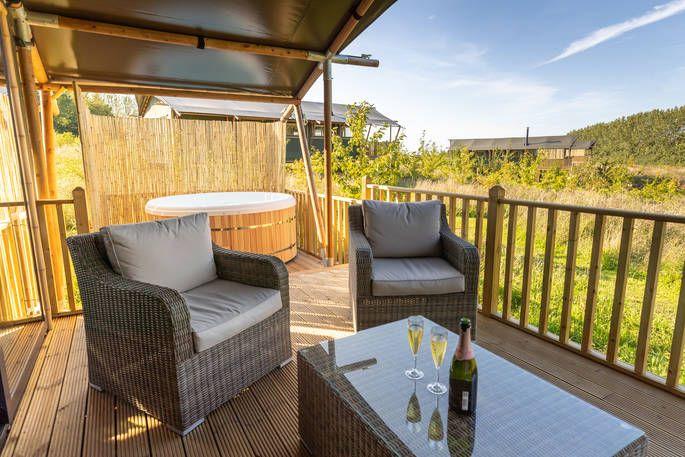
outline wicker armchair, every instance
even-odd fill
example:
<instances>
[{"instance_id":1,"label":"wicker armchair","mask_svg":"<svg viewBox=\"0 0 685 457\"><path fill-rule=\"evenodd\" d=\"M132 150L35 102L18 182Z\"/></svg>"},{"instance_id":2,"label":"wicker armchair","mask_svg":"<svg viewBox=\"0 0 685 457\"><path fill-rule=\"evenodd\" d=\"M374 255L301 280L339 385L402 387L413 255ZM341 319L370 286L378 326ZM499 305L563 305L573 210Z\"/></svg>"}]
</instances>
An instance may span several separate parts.
<instances>
[{"instance_id":1,"label":"wicker armchair","mask_svg":"<svg viewBox=\"0 0 685 457\"><path fill-rule=\"evenodd\" d=\"M189 312L181 295L175 290L123 278L111 269L100 233L68 237L67 242L72 258L82 299L87 348L89 380L94 388L109 392L164 422L173 431L184 435L202 422L207 414L268 373L291 359L288 273L283 262L274 257L231 251L213 246L217 277L255 286L279 290L283 307L269 317L250 328L208 349L196 352L193 345Z\"/></svg>"},{"instance_id":2,"label":"wicker armchair","mask_svg":"<svg viewBox=\"0 0 685 457\"><path fill-rule=\"evenodd\" d=\"M457 270L464 275L464 292L430 295L374 296L372 292L372 274L374 258L371 246L364 233L364 223L362 207L358 205L350 205L349 210L349 287L353 311L353 317L356 331L405 318L411 315L422 315L457 333L459 332L459 321L463 316L472 320L472 337L476 336L477 295L479 268L479 253L474 245L458 237L452 232L447 223L445 206L441 205L440 239L442 248L441 257Z\"/></svg>"}]
</instances>

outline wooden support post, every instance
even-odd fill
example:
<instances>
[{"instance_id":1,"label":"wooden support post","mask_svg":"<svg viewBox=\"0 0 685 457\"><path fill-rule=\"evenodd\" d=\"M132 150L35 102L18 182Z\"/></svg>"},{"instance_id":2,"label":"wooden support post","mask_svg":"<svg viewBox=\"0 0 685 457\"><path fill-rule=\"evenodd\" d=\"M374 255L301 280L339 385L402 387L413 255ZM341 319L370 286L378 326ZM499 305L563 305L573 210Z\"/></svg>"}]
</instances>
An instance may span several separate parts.
<instances>
[{"instance_id":1,"label":"wooden support post","mask_svg":"<svg viewBox=\"0 0 685 457\"><path fill-rule=\"evenodd\" d=\"M361 200L365 200L368 199L368 185L369 183L368 176L364 175L362 178L361 182L360 197Z\"/></svg>"},{"instance_id":2,"label":"wooden support post","mask_svg":"<svg viewBox=\"0 0 685 457\"><path fill-rule=\"evenodd\" d=\"M485 251L484 289L483 294L483 310L493 316L497 314L497 309L499 293L501 254L501 249L503 229L503 224L504 206L499 202L505 197L505 190L500 186L494 186L489 191L487 218L487 229Z\"/></svg>"},{"instance_id":3,"label":"wooden support post","mask_svg":"<svg viewBox=\"0 0 685 457\"><path fill-rule=\"evenodd\" d=\"M41 91L42 111L42 126L45 154L46 167L47 197L51 199L57 199L57 184L56 161L56 142L53 117L54 109L54 97L50 91ZM64 271L62 259L63 255L62 248L57 211L55 206L44 206L46 218L50 260L52 268L56 300L60 302L64 299L65 276L68 272Z\"/></svg>"},{"instance_id":4,"label":"wooden support post","mask_svg":"<svg viewBox=\"0 0 685 457\"><path fill-rule=\"evenodd\" d=\"M85 190L81 187L76 187L72 192L74 203L74 207L76 227L78 234L86 234L90 232L87 204Z\"/></svg>"},{"instance_id":5,"label":"wooden support post","mask_svg":"<svg viewBox=\"0 0 685 457\"><path fill-rule=\"evenodd\" d=\"M4 64L4 69L14 128L22 177L23 187L30 228L32 248L42 309L48 329L52 329L52 315L48 295L48 280L47 282L45 260L42 254L43 247L41 241L36 201L35 174L32 153L33 148L27 130L26 106L20 94L17 67L16 56L6 17L7 11L3 6L0 10L0 22L1 38L0 43Z\"/></svg>"},{"instance_id":6,"label":"wooden support post","mask_svg":"<svg viewBox=\"0 0 685 457\"><path fill-rule=\"evenodd\" d=\"M332 87L331 61L325 61L323 64L324 80L323 78L324 88L324 151L325 173L326 239L326 258L329 266L333 265L335 254L334 246L332 242L333 236L333 189L332 166Z\"/></svg>"},{"instance_id":7,"label":"wooden support post","mask_svg":"<svg viewBox=\"0 0 685 457\"><path fill-rule=\"evenodd\" d=\"M312 168L308 140L306 134L306 127L304 123L303 113L300 105L295 105L295 116L299 139L302 152L302 157L305 169L305 173L307 184L308 195L314 216L315 226L318 240L321 246L325 249L326 241L324 234L323 218L319 201L314 174ZM323 251L321 254L322 259L325 259L325 254Z\"/></svg>"}]
</instances>

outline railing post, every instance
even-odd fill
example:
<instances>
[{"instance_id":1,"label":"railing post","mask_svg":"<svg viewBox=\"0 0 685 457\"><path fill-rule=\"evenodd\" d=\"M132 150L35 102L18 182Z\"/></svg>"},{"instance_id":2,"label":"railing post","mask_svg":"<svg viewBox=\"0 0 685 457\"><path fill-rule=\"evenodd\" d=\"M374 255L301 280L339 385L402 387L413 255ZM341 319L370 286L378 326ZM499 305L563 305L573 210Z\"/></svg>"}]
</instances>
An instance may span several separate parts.
<instances>
[{"instance_id":1,"label":"railing post","mask_svg":"<svg viewBox=\"0 0 685 457\"><path fill-rule=\"evenodd\" d=\"M78 234L85 234L90 232L87 205L85 191L82 187L76 187L72 192L74 203L75 221Z\"/></svg>"},{"instance_id":2,"label":"railing post","mask_svg":"<svg viewBox=\"0 0 685 457\"><path fill-rule=\"evenodd\" d=\"M369 181L368 176L364 175L361 180L360 199L361 200L366 200L368 197L368 187Z\"/></svg>"},{"instance_id":3,"label":"railing post","mask_svg":"<svg viewBox=\"0 0 685 457\"><path fill-rule=\"evenodd\" d=\"M499 293L499 286L501 255L501 250L503 230L504 205L500 202L505 196L505 190L500 186L494 186L489 191L489 195L487 213L487 227L485 249L485 266L483 292L483 311L491 315L496 315Z\"/></svg>"}]
</instances>

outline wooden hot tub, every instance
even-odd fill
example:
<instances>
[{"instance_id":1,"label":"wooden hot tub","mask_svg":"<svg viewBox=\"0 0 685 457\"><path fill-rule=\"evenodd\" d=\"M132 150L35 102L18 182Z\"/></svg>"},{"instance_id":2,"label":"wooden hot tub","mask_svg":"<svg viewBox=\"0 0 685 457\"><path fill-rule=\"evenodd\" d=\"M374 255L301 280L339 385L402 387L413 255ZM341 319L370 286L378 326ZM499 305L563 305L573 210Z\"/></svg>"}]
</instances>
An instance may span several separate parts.
<instances>
[{"instance_id":1,"label":"wooden hot tub","mask_svg":"<svg viewBox=\"0 0 685 457\"><path fill-rule=\"evenodd\" d=\"M220 246L234 250L273 255L286 262L294 258L297 252L295 216L296 202L293 196L284 193L262 192L222 192L212 193L176 195L153 199L147 202L145 210L148 214L165 217L175 217L204 212L209 215L213 241Z\"/></svg>"}]
</instances>

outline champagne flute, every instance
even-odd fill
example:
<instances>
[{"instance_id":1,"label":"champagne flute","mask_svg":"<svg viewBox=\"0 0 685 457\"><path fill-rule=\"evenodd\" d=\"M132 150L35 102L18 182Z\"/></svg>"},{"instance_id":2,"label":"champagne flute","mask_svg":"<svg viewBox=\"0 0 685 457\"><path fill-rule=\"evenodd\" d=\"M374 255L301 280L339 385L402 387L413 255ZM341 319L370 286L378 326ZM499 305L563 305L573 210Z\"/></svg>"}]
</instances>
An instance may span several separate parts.
<instances>
[{"instance_id":1,"label":"champagne flute","mask_svg":"<svg viewBox=\"0 0 685 457\"><path fill-rule=\"evenodd\" d=\"M435 382L430 383L427 387L430 392L436 395L441 395L447 392L446 386L440 382L440 368L442 365L446 351L447 345L447 339L448 333L446 329L435 325L431 330L430 335L430 340L432 357L436 368L436 378Z\"/></svg>"},{"instance_id":2,"label":"champagne flute","mask_svg":"<svg viewBox=\"0 0 685 457\"><path fill-rule=\"evenodd\" d=\"M424 321L422 316L410 316L407 321L409 346L414 359L414 367L405 371L405 375L409 378L415 380L423 378L424 374L423 372L417 369L417 355L423 338L424 326Z\"/></svg>"}]
</instances>

